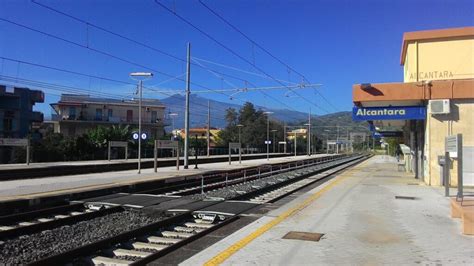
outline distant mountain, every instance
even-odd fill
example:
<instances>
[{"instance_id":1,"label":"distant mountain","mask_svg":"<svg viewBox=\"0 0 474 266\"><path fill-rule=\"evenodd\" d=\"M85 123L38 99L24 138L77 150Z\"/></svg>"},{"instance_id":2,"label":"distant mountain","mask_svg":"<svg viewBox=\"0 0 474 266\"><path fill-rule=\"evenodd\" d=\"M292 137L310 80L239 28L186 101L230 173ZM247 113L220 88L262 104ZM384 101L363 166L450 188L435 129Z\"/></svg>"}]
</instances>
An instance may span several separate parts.
<instances>
[{"instance_id":1,"label":"distant mountain","mask_svg":"<svg viewBox=\"0 0 474 266\"><path fill-rule=\"evenodd\" d=\"M207 125L207 106L209 100L211 107L211 127L222 128L226 127L225 114L225 110L232 107L238 111L241 107L241 105L226 103L190 94L190 127L202 127ZM360 132L362 126L367 128L367 123L352 122L351 112L347 111L345 112L339 112L320 116L312 115L312 124L315 126L341 126L353 128L358 127ZM161 100L164 105L172 112L179 114L174 118L175 128L184 128L184 116L185 96L177 94ZM272 118L285 122L289 125L296 124L300 125L306 123L308 117L308 113L301 112L285 109L267 109L273 113ZM260 106L256 106L257 109L267 110L266 108ZM166 117L168 120L168 113ZM343 131L341 127L341 132Z\"/></svg>"}]
</instances>

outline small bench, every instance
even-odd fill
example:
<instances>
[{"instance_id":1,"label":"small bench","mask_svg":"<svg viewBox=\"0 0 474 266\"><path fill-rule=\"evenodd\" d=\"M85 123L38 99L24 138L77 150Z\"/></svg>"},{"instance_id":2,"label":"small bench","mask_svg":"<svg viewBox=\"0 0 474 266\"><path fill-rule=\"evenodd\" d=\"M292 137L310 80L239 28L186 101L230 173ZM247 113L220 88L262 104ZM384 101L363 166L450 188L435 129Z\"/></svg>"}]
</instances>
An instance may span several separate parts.
<instances>
[{"instance_id":1,"label":"small bench","mask_svg":"<svg viewBox=\"0 0 474 266\"><path fill-rule=\"evenodd\" d=\"M474 198L464 198L462 201L455 198L451 198L451 218L461 218L462 222L462 233L468 235L474 235Z\"/></svg>"}]
</instances>

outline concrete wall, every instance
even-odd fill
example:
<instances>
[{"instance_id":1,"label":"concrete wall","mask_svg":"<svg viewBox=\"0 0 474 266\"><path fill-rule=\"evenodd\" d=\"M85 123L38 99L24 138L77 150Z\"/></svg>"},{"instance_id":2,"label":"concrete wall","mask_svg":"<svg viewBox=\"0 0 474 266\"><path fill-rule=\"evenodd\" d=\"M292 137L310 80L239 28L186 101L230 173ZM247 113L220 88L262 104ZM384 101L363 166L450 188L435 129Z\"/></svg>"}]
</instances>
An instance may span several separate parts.
<instances>
[{"instance_id":1,"label":"concrete wall","mask_svg":"<svg viewBox=\"0 0 474 266\"><path fill-rule=\"evenodd\" d=\"M408 44L404 68L404 82L413 82L425 80L441 80L474 78L474 39L461 39L438 41L413 42Z\"/></svg>"},{"instance_id":2,"label":"concrete wall","mask_svg":"<svg viewBox=\"0 0 474 266\"><path fill-rule=\"evenodd\" d=\"M474 146L474 99L470 99L468 100L455 100L451 102L451 113L446 115L427 115L425 134L425 154L426 158L424 172L425 170L425 182L430 185L437 186L442 185L440 177L440 168L437 162L437 155L444 155L445 147L445 137L449 135L454 135L459 133L463 134L463 146ZM451 181L452 186L457 184L457 160L453 159L450 171Z\"/></svg>"}]
</instances>

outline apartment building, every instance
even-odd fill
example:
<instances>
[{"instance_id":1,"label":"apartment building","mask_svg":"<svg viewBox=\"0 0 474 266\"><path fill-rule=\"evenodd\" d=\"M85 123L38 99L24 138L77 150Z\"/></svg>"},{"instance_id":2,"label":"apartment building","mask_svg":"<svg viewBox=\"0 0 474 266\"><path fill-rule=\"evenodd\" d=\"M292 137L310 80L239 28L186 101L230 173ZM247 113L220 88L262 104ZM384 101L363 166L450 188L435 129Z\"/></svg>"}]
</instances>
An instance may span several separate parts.
<instances>
[{"instance_id":1,"label":"apartment building","mask_svg":"<svg viewBox=\"0 0 474 266\"><path fill-rule=\"evenodd\" d=\"M52 118L54 128L54 132L61 133L66 136L76 136L84 134L90 129L98 126L129 125L133 128L138 128L139 114L138 99L130 100L122 100L106 98L95 98L88 95L80 95L62 94L59 102L50 105L54 111ZM142 99L142 131L148 134L150 138L158 138L163 135L164 119L164 113L165 107L158 99Z\"/></svg>"},{"instance_id":2,"label":"apartment building","mask_svg":"<svg viewBox=\"0 0 474 266\"><path fill-rule=\"evenodd\" d=\"M8 88L4 85L0 85L0 138L24 138L32 133L32 128L43 121L43 113L33 111L33 106L37 103L44 103L44 92L37 90L31 90L27 88L17 88L19 87Z\"/></svg>"}]
</instances>

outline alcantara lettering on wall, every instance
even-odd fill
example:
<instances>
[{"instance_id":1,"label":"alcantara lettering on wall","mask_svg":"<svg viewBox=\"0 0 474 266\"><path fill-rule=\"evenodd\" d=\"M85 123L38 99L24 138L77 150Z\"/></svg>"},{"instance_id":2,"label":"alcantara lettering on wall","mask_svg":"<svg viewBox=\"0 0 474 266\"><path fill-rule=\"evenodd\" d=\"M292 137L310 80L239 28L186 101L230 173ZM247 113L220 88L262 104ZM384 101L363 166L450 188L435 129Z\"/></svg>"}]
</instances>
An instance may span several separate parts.
<instances>
[{"instance_id":1,"label":"alcantara lettering on wall","mask_svg":"<svg viewBox=\"0 0 474 266\"><path fill-rule=\"evenodd\" d=\"M356 115L369 116L389 115L405 115L406 113L404 109L394 110L386 109L374 110L358 109Z\"/></svg>"},{"instance_id":2,"label":"alcantara lettering on wall","mask_svg":"<svg viewBox=\"0 0 474 266\"><path fill-rule=\"evenodd\" d=\"M419 72L418 80L419 79L425 80L430 79L449 79L454 77L452 71L448 71L444 70L446 71L437 71L423 72ZM416 77L416 72L412 72L414 73L410 73L410 80L415 80L417 76Z\"/></svg>"}]
</instances>

